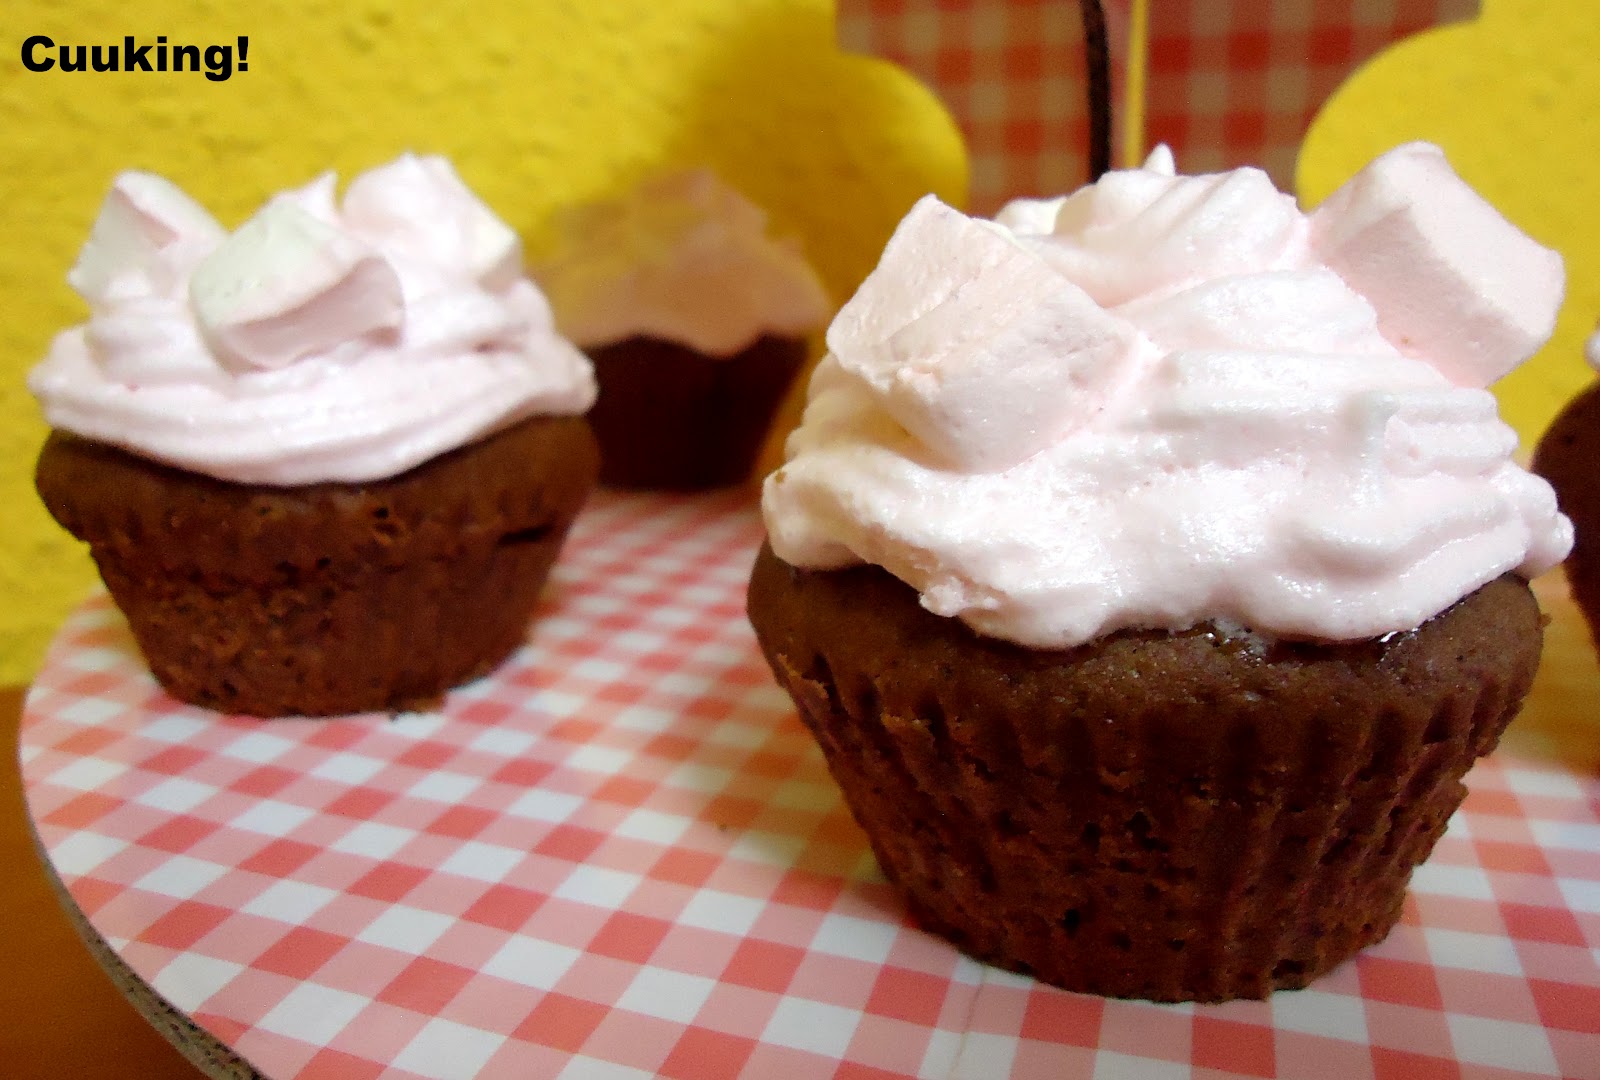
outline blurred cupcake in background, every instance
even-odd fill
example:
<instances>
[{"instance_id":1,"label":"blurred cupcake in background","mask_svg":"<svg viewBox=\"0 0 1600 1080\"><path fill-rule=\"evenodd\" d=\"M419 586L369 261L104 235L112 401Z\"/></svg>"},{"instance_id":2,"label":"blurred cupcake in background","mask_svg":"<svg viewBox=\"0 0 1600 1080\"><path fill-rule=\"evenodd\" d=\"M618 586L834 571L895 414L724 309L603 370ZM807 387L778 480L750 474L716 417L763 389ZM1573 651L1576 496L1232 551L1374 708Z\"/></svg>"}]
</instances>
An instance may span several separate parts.
<instances>
[{"instance_id":1,"label":"blurred cupcake in background","mask_svg":"<svg viewBox=\"0 0 1600 1080\"><path fill-rule=\"evenodd\" d=\"M1531 468L1551 482L1562 508L1574 523L1576 538L1572 551L1563 566L1575 602L1584 614L1595 643L1600 648L1600 381L1594 381L1573 398L1556 418L1538 443ZM1600 328L1587 341L1585 352L1588 363L1600 373Z\"/></svg>"},{"instance_id":2,"label":"blurred cupcake in background","mask_svg":"<svg viewBox=\"0 0 1600 1080\"><path fill-rule=\"evenodd\" d=\"M832 311L827 292L794 240L770 238L766 213L705 168L656 176L619 199L578 207L557 219L555 249L532 270L550 300L559 329L591 356L601 392L590 418L601 446L601 482L618 487L696 491L746 480L783 397L807 359L807 335L820 328Z\"/></svg>"}]
</instances>

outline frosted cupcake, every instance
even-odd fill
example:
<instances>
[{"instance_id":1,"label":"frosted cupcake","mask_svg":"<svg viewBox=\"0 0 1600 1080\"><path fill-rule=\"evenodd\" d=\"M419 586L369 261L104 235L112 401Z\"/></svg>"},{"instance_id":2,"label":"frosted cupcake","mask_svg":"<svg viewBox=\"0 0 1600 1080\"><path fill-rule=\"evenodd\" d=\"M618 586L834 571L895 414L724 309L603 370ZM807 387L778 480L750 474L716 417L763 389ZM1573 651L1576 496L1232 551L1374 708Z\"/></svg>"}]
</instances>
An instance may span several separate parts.
<instances>
[{"instance_id":1,"label":"frosted cupcake","mask_svg":"<svg viewBox=\"0 0 1600 1080\"><path fill-rule=\"evenodd\" d=\"M601 481L621 487L690 490L731 484L747 479L780 403L807 357L806 335L823 325L831 309L821 282L794 242L769 238L765 213L706 169L671 174L643 184L621 200L581 207L559 221L560 247L534 271L551 300L560 329L592 357L601 391L591 417L602 451Z\"/></svg>"},{"instance_id":2,"label":"frosted cupcake","mask_svg":"<svg viewBox=\"0 0 1600 1080\"><path fill-rule=\"evenodd\" d=\"M28 381L53 429L37 464L36 485L51 514L88 547L157 679L172 696L210 708L254 715L321 715L416 706L497 664L522 641L537 596L573 519L595 481L597 451L583 416L596 393L588 360L555 332L546 300L522 273L518 238L471 193L444 159L407 156L355 178L340 202L333 174L274 198L232 234L168 180L138 171L118 176L68 280L92 310L87 323L61 333Z\"/></svg>"},{"instance_id":3,"label":"frosted cupcake","mask_svg":"<svg viewBox=\"0 0 1600 1080\"><path fill-rule=\"evenodd\" d=\"M971 219L927 197L902 222L874 272L832 323L802 421L762 496L770 541L753 570L748 613L777 679L793 696L881 863L923 920L976 955L1074 990L1164 1000L1219 1000L1303 985L1390 931L1409 881L1464 794L1460 779L1515 715L1539 661L1542 618L1525 580L1562 559L1572 536L1547 484L1510 461L1516 440L1485 387L1527 358L1550 332L1563 285L1559 258L1517 231L1457 179L1436 147L1410 144L1380 158L1309 216L1254 169L1183 178L1163 151L1066 199L1012 205L996 223Z\"/></svg>"},{"instance_id":4,"label":"frosted cupcake","mask_svg":"<svg viewBox=\"0 0 1600 1080\"><path fill-rule=\"evenodd\" d=\"M1568 403L1537 444L1532 470L1547 478L1556 491L1562 508L1577 526L1573 550L1563 567L1574 600L1585 617L1596 645L1600 648L1600 467L1600 382L1592 383ZM1588 363L1600 374L1600 330L1589 338L1585 350Z\"/></svg>"}]
</instances>

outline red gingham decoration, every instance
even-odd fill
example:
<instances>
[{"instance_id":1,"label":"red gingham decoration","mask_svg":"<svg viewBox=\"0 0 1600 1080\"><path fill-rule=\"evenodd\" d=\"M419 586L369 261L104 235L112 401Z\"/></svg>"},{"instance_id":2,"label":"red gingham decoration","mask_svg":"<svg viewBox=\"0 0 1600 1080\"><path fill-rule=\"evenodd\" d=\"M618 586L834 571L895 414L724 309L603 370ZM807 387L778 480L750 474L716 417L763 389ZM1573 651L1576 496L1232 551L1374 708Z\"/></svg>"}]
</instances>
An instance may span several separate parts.
<instances>
[{"instance_id":1,"label":"red gingham decoration","mask_svg":"<svg viewBox=\"0 0 1600 1080\"><path fill-rule=\"evenodd\" d=\"M1389 45L1429 28L1475 17L1478 0L1194 0L1150 0L1145 131L1147 144L1168 143L1182 172L1200 173L1256 164L1267 171L1282 190L1294 191L1295 165L1303 137L1327 98L1363 62Z\"/></svg>"},{"instance_id":2,"label":"red gingham decoration","mask_svg":"<svg viewBox=\"0 0 1600 1080\"><path fill-rule=\"evenodd\" d=\"M973 213L991 214L1010 197L1051 196L1079 188L1087 179L1088 142L1082 25L1079 7L1073 0L840 0L837 15L838 38L846 49L896 62L936 91L963 133L970 162L969 207ZM1130 0L1108 0L1104 3L1112 60L1113 116L1120 116Z\"/></svg>"},{"instance_id":3,"label":"red gingham decoration","mask_svg":"<svg viewBox=\"0 0 1600 1080\"><path fill-rule=\"evenodd\" d=\"M812 742L766 670L743 615L744 587L761 528L750 505L728 494L689 499L601 496L579 520L526 646L497 673L450 694L437 713L263 722L222 716L173 703L144 672L121 618L101 594L70 617L26 703L21 742L26 797L47 857L97 931L143 980L270 1077L808 1078L1289 1077L1305 1080L1600 1078L1600 779L1502 748L1469 777L1470 795L1430 861L1417 871L1402 922L1388 939L1305 990L1219 1006L1164 1006L1068 994L977 963L910 924L844 807ZM1542 700L1536 729L1590 732L1600 679L1587 655L1559 704ZM1575 609L1540 582L1558 629L1576 629Z\"/></svg>"},{"instance_id":4,"label":"red gingham decoration","mask_svg":"<svg viewBox=\"0 0 1600 1080\"><path fill-rule=\"evenodd\" d=\"M1295 163L1305 131L1329 95L1358 65L1390 44L1428 28L1475 16L1478 0L1148 0L1145 143L1171 145L1181 172L1198 173L1255 164L1266 169L1282 190L1293 191ZM1070 0L839 0L838 39L847 48L896 62L937 91L966 138L971 170L969 210L989 215L1011 197L1061 195L1085 181L1088 141L1081 25L1078 5ZM1105 0L1113 63L1113 111L1121 130L1131 0Z\"/></svg>"}]
</instances>

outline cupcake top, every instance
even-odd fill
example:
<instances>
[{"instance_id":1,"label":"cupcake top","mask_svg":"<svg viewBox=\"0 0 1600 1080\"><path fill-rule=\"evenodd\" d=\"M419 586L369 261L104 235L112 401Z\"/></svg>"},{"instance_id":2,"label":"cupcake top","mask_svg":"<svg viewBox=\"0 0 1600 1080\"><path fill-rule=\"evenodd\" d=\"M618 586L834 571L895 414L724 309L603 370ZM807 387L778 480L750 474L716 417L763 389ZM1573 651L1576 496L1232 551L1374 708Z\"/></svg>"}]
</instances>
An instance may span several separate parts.
<instances>
[{"instance_id":1,"label":"cupcake top","mask_svg":"<svg viewBox=\"0 0 1600 1080\"><path fill-rule=\"evenodd\" d=\"M582 353L556 333L546 299L522 272L519 238L468 190L445 158L406 156L356 177L338 202L334 173L275 197L231 235L180 189L153 173L127 172L117 177L68 280L91 307L88 322L59 334L28 380L51 426L189 470L231 481L275 485L364 481L389 477L533 414L581 414L596 396L592 368Z\"/></svg>"},{"instance_id":2,"label":"cupcake top","mask_svg":"<svg viewBox=\"0 0 1600 1080\"><path fill-rule=\"evenodd\" d=\"M1548 484L1512 463L1516 434L1500 420L1488 385L1525 360L1551 334L1564 283L1559 257L1523 235L1459 180L1436 147L1410 143L1379 158L1308 215L1257 169L1179 177L1163 147L1140 169L1113 172L1068 198L1012 204L993 222L970 218L927 196L903 220L874 271L834 321L785 465L766 480L762 507L774 551L789 564L816 569L876 563L918 590L923 606L989 635L1037 648L1067 648L1123 628L1179 630L1207 622L1273 635L1340 642L1410 630L1508 570L1531 577L1562 560L1573 536Z\"/></svg>"},{"instance_id":3,"label":"cupcake top","mask_svg":"<svg viewBox=\"0 0 1600 1080\"><path fill-rule=\"evenodd\" d=\"M823 325L831 308L823 285L793 240L769 238L766 213L704 168L666 175L644 183L623 198L577 208L558 220L559 245L548 260L535 267L535 274L549 296L561 330L582 347L596 348L640 335L680 344L710 356L732 356L764 335L801 336Z\"/></svg>"}]
</instances>

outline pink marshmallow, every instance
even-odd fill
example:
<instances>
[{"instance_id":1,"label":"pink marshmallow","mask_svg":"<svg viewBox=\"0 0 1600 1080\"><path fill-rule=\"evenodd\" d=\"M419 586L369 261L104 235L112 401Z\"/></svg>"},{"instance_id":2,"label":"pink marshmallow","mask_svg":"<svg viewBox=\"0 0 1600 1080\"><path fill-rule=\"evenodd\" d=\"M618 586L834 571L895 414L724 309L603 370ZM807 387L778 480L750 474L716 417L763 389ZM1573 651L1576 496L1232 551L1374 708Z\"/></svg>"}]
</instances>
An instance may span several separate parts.
<instances>
[{"instance_id":1,"label":"pink marshmallow","mask_svg":"<svg viewBox=\"0 0 1600 1080\"><path fill-rule=\"evenodd\" d=\"M961 467L987 472L1009 468L1046 448L1099 411L1104 386L1141 339L1134 327L1107 312L1036 253L1000 227L968 217L928 196L918 203L894 233L877 268L830 326L827 341L841 368L863 381L895 420L933 450Z\"/></svg>"},{"instance_id":2,"label":"pink marshmallow","mask_svg":"<svg viewBox=\"0 0 1600 1080\"><path fill-rule=\"evenodd\" d=\"M128 170L117 177L92 227L91 233L68 277L69 284L91 304L161 291L184 270L182 254L196 260L223 239L225 231L207 211L174 184L155 174Z\"/></svg>"},{"instance_id":3,"label":"pink marshmallow","mask_svg":"<svg viewBox=\"0 0 1600 1080\"><path fill-rule=\"evenodd\" d=\"M1380 156L1334 193L1311 216L1311 244L1323 261L1374 306L1380 331L1401 353L1427 361L1458 386L1483 388L1503 377L1538 349L1551 334L1563 295L1564 273L1560 256L1524 235L1454 173L1439 147L1411 142Z\"/></svg>"},{"instance_id":4,"label":"pink marshmallow","mask_svg":"<svg viewBox=\"0 0 1600 1080\"><path fill-rule=\"evenodd\" d=\"M311 354L325 353L343 342L399 329L404 313L400 282L392 266L379 253L312 215L291 199L278 198L242 226L195 269L190 280L190 300L200 332L219 356L236 368L279 368Z\"/></svg>"}]
</instances>

